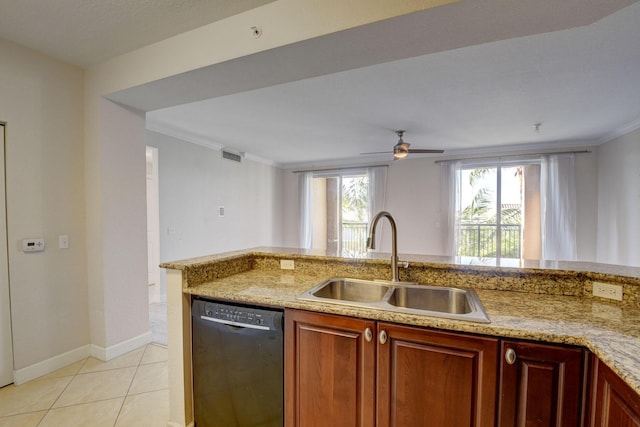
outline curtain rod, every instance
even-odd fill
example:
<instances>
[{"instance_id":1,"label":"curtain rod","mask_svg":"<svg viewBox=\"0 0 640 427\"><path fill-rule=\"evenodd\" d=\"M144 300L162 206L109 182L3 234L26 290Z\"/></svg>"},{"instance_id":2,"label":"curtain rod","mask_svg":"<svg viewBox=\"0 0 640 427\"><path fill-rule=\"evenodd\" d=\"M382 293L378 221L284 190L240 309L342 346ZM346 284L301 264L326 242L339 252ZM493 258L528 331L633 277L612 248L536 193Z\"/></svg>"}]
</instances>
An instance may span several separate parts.
<instances>
[{"instance_id":1,"label":"curtain rod","mask_svg":"<svg viewBox=\"0 0 640 427\"><path fill-rule=\"evenodd\" d=\"M579 154L590 153L593 151L587 150L578 150L576 151L548 152L533 153L525 154L500 155L496 156L467 157L456 158L443 160L437 160L433 163L442 163L453 162L463 160L473 160L494 159L499 160L499 159L515 157L524 157L559 154Z\"/></svg>"},{"instance_id":2,"label":"curtain rod","mask_svg":"<svg viewBox=\"0 0 640 427\"><path fill-rule=\"evenodd\" d=\"M325 172L345 170L352 169L360 169L374 167L388 167L388 164L368 164L370 165L365 164L365 165L341 166L332 168L310 169L293 170L292 173L316 172Z\"/></svg>"}]
</instances>

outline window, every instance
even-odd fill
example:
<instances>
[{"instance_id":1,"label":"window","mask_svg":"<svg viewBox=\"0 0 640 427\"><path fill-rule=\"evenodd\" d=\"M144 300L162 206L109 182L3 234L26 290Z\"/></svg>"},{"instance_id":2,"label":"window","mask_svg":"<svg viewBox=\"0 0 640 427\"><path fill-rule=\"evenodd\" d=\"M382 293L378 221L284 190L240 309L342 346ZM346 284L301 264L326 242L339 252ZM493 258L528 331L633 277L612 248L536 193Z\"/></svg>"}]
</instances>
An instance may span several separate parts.
<instances>
[{"instance_id":1,"label":"window","mask_svg":"<svg viewBox=\"0 0 640 427\"><path fill-rule=\"evenodd\" d=\"M373 211L382 210L380 205L384 198L384 181L386 177L386 168L364 168L323 172L305 172L301 179L301 198L302 214L301 246L305 248L324 251L346 257L359 257L367 253L366 244L368 223Z\"/></svg>"},{"instance_id":2,"label":"window","mask_svg":"<svg viewBox=\"0 0 640 427\"><path fill-rule=\"evenodd\" d=\"M443 202L448 208L448 253L457 256L480 258L505 258L559 260L573 260L577 259L576 240L576 215L574 157L573 153L560 153L525 157L512 161L488 160L443 162L444 192Z\"/></svg>"},{"instance_id":3,"label":"window","mask_svg":"<svg viewBox=\"0 0 640 427\"><path fill-rule=\"evenodd\" d=\"M458 181L457 185L458 191L456 203L457 209L456 215L457 251L455 255L473 257L520 258L539 259L541 255L539 216L539 184L540 164L518 164L516 165L484 165L479 167L467 166L459 169L457 176Z\"/></svg>"}]
</instances>

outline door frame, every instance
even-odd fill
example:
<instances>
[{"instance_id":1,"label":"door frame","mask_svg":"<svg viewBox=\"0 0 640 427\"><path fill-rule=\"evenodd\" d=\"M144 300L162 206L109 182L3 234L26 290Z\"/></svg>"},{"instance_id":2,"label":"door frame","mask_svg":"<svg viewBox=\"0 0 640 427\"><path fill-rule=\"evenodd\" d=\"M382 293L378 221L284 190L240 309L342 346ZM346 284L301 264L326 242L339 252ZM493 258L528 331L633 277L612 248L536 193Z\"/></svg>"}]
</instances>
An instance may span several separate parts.
<instances>
[{"instance_id":1,"label":"door frame","mask_svg":"<svg viewBox=\"0 0 640 427\"><path fill-rule=\"evenodd\" d=\"M150 276L149 283L150 287L149 292L149 303L157 303L161 302L161 286L160 255L159 208L159 185L158 162L158 148L150 146L146 146L147 175L147 236L148 260Z\"/></svg>"},{"instance_id":2,"label":"door frame","mask_svg":"<svg viewBox=\"0 0 640 427\"><path fill-rule=\"evenodd\" d=\"M0 172L0 387L10 384L14 381L13 338L12 334L10 288L9 277L8 252L7 227L6 192L6 123L1 121L0 122L0 162L1 171Z\"/></svg>"}]
</instances>

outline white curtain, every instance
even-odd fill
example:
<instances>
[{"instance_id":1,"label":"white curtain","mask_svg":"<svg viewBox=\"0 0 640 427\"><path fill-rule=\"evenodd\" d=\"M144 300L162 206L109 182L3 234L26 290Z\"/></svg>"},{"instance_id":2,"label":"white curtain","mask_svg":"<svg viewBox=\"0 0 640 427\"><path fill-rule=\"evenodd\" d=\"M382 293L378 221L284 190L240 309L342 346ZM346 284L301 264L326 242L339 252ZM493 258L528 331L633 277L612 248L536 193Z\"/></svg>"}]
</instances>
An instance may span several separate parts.
<instances>
[{"instance_id":1,"label":"white curtain","mask_svg":"<svg viewBox=\"0 0 640 427\"><path fill-rule=\"evenodd\" d=\"M440 221L443 232L442 239L445 241L443 247L447 256L457 256L458 234L457 214L460 209L460 181L458 177L461 169L461 162L457 161L451 162L442 162L440 171L441 175L441 197Z\"/></svg>"},{"instance_id":2,"label":"white curtain","mask_svg":"<svg viewBox=\"0 0 640 427\"><path fill-rule=\"evenodd\" d=\"M313 172L302 172L298 174L299 186L299 208L300 212L299 216L300 226L299 234L300 238L299 247L305 249L312 249L312 234L313 226L312 222L313 190Z\"/></svg>"},{"instance_id":3,"label":"white curtain","mask_svg":"<svg viewBox=\"0 0 640 427\"><path fill-rule=\"evenodd\" d=\"M559 260L572 261L577 259L576 240L576 207L575 184L575 163L573 154L561 154L559 155L544 155L541 159L540 194L542 245L542 259L549 260Z\"/></svg>"},{"instance_id":4,"label":"white curtain","mask_svg":"<svg viewBox=\"0 0 640 427\"><path fill-rule=\"evenodd\" d=\"M379 212L385 210L386 200L387 172L387 167L368 167L367 172L368 180L369 184L368 189L368 199L369 221Z\"/></svg>"},{"instance_id":5,"label":"white curtain","mask_svg":"<svg viewBox=\"0 0 640 427\"><path fill-rule=\"evenodd\" d=\"M385 210L386 202L387 172L387 167L370 167L366 169L369 184L368 189L368 219L369 223L378 212ZM382 233L383 228L376 236L375 248L381 248Z\"/></svg>"}]
</instances>

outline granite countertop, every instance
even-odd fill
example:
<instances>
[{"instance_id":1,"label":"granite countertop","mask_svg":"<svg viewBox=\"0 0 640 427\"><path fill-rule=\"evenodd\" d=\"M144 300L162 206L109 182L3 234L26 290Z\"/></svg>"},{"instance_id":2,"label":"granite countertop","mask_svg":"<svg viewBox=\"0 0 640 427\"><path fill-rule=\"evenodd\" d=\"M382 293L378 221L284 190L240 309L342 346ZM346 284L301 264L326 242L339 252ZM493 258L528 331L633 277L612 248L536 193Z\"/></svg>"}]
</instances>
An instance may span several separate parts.
<instances>
[{"instance_id":1,"label":"granite countertop","mask_svg":"<svg viewBox=\"0 0 640 427\"><path fill-rule=\"evenodd\" d=\"M421 283L448 285L448 274L453 274L457 281L474 288L480 298L491 321L487 324L347 306L336 304L298 300L298 295L332 276L346 276L345 272L367 270L360 277L379 275L378 268L388 274L389 262L382 257L358 261L355 265L347 260L271 248L243 251L164 264L164 268L182 270L185 282L183 293L231 301L346 315L396 323L495 336L576 345L587 348L611 368L636 391L640 394L640 312L637 295L640 291L636 277L622 278L598 271L594 277L599 280L603 277L611 282L625 283L625 303L612 302L590 296L591 275L564 270L534 270L529 277L524 270L478 267L449 266L444 273L430 260L412 265ZM296 270L281 270L274 267L283 257L297 259ZM201 271L212 266L220 266L220 271L205 274ZM498 276L486 278L487 270ZM531 281L536 285L529 287L525 285ZM460 275L460 268L466 275Z\"/></svg>"}]
</instances>

